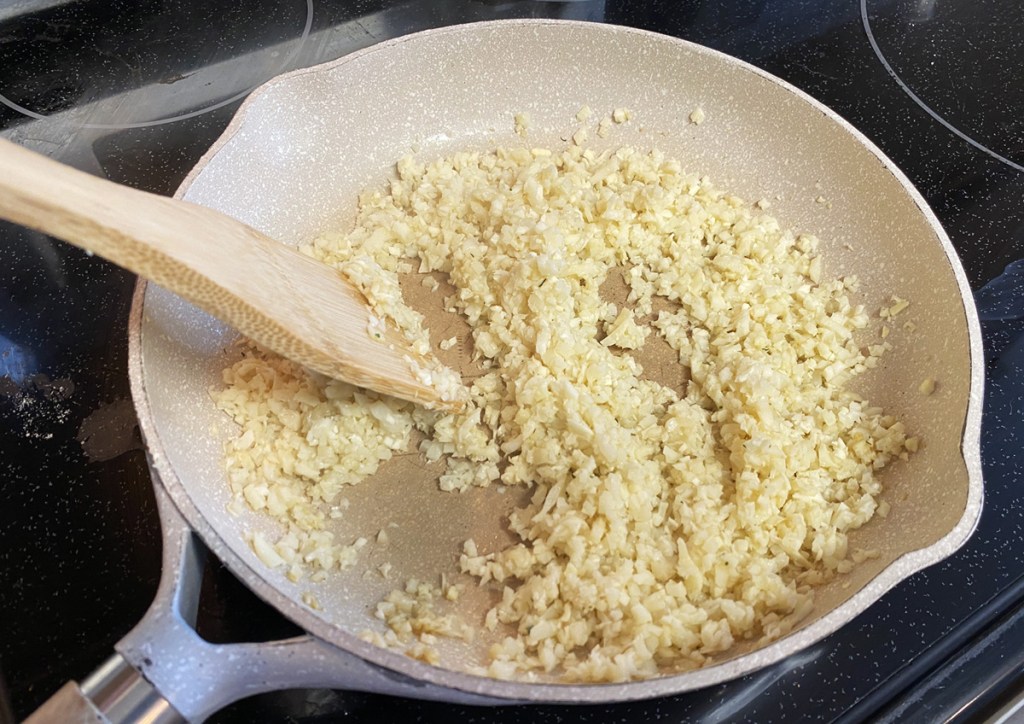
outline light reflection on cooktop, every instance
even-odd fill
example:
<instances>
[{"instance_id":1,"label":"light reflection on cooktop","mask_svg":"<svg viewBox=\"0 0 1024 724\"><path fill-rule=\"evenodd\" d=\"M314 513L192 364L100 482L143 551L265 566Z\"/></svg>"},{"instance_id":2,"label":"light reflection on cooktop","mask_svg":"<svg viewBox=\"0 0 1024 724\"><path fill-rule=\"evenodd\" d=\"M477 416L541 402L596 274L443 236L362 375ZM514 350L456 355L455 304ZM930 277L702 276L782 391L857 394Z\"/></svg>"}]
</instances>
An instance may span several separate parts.
<instances>
[{"instance_id":1,"label":"light reflection on cooktop","mask_svg":"<svg viewBox=\"0 0 1024 724\"><path fill-rule=\"evenodd\" d=\"M60 116L76 128L119 129L153 126L194 117L234 103L260 84L290 68L311 32L314 0L282 0L276 13L254 13L244 8L213 3L197 7L168 3L156 14L141 13L131 0L116 0L103 9L103 23L89 17L91 9L75 3L55 5L40 16L11 20L6 40L11 52L4 62L25 70L0 89L0 104L34 120ZM48 72L38 66L53 55L36 46L56 43L66 46L65 53L76 55L82 61L72 66L64 63ZM147 103L127 102L126 93L142 86L152 86ZM243 40L249 51L238 54ZM67 75L69 66L79 73Z\"/></svg>"},{"instance_id":2,"label":"light reflection on cooktop","mask_svg":"<svg viewBox=\"0 0 1024 724\"><path fill-rule=\"evenodd\" d=\"M876 55L903 90L930 115L961 139L1017 170L1024 171L1024 121L1018 112L1024 104L1024 56L1019 49L1024 20L1018 0L977 0L971 3L955 3L930 0L860 0L862 21Z\"/></svg>"}]
</instances>

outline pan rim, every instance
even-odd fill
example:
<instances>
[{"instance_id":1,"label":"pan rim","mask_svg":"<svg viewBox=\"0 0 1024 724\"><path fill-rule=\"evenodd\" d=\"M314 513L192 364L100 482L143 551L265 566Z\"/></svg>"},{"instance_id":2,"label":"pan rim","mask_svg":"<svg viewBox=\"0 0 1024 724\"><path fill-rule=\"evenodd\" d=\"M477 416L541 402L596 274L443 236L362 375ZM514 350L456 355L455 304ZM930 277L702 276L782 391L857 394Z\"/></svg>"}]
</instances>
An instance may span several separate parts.
<instances>
[{"instance_id":1,"label":"pan rim","mask_svg":"<svg viewBox=\"0 0 1024 724\"><path fill-rule=\"evenodd\" d=\"M162 485L188 523L210 549L251 590L312 635L370 663L417 681L512 702L551 703L596 703L645 699L690 691L726 681L777 662L804 649L839 629L909 576L950 556L968 539L978 525L983 501L980 447L984 370L980 324L966 274L953 246L933 211L907 177L873 142L831 109L791 84L744 61L700 45L660 33L617 25L573 20L517 19L489 21L434 28L388 40L321 64L279 75L253 90L221 135L184 179L173 196L181 199L209 163L236 135L248 117L252 104L272 86L311 73L322 73L401 44L454 33L471 33L496 27L561 26L592 32L637 34L653 42L676 44L679 48L752 73L795 96L849 134L895 178L927 222L946 255L961 295L969 343L970 383L960 448L968 480L968 496L961 518L949 532L933 544L898 557L847 600L812 623L757 650L704 668L643 680L619 683L569 684L506 681L433 666L393 651L372 645L300 605L237 555L193 503L185 486L171 466L151 413L142 366L141 338L147 282L139 280L134 291L129 326L129 375L132 395L156 484Z\"/></svg>"}]
</instances>

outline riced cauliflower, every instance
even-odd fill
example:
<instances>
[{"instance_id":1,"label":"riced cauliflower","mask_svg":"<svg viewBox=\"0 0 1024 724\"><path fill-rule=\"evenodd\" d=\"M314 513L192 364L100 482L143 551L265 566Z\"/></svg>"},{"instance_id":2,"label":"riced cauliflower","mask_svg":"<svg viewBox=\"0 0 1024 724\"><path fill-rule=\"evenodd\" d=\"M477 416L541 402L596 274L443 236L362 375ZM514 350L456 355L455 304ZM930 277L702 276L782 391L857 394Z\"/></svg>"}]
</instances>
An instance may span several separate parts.
<instances>
[{"instance_id":1,"label":"riced cauliflower","mask_svg":"<svg viewBox=\"0 0 1024 724\"><path fill-rule=\"evenodd\" d=\"M280 541L261 541L270 562L329 570L359 554L355 543L335 542L323 528L327 513L342 489L371 475L382 462L408 446L413 427L425 433L419 449L427 460L448 459L440 487L463 495L495 482L532 489L530 502L508 520L519 541L505 549L485 550L469 539L461 552L460 569L501 595L482 623L434 611L434 599L455 600L459 593L412 581L376 607L388 630L363 634L381 645L406 646L410 655L439 664L433 644L439 634L467 638L480 626L502 633L481 673L505 679L552 671L567 681L624 681L698 665L742 640L768 640L783 635L811 609L814 586L878 552L848 550L848 534L876 514L880 470L893 458L917 447L898 421L848 389L852 378L877 363L883 344L862 351L856 336L870 321L862 306L850 301L858 280L829 278L813 236L791 233L763 211L727 193L660 153L624 148L597 153L574 144L560 152L520 148L458 154L429 163L403 158L389 188L365 192L354 229L317 238L306 252L373 285L375 311L424 344L429 341L423 320L402 302L398 273L411 259L420 272L444 272L457 291L451 303L472 327L472 346L487 371L470 382L471 403L458 415L429 411L331 381L255 349L228 370L217 401L241 426L228 448L229 479L240 499L288 525ZM657 335L678 352L679 393L646 377L642 347ZM630 292L621 309L601 297L600 287L619 268ZM619 108L612 120L626 122L630 112Z\"/></svg>"}]
</instances>

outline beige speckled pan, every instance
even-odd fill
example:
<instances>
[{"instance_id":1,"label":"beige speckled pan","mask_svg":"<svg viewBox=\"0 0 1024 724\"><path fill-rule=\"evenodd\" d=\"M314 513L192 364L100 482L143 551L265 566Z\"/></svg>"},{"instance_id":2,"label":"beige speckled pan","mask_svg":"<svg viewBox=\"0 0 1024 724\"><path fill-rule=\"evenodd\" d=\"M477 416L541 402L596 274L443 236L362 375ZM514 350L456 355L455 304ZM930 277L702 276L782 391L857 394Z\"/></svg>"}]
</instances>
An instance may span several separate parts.
<instances>
[{"instance_id":1,"label":"beige speckled pan","mask_svg":"<svg viewBox=\"0 0 1024 724\"><path fill-rule=\"evenodd\" d=\"M579 125L573 116L586 103L596 119L622 106L633 110L633 121L588 144L597 149L625 144L658 148L746 199L768 198L782 225L821 236L828 272L861 277L860 301L874 311L894 293L913 301L891 336L894 346L879 369L857 383L868 398L899 415L926 443L910 461L887 468L884 478L891 513L856 532L851 545L882 553L819 591L816 608L791 634L763 648L736 648L705 668L622 685L565 685L552 678L525 682L496 681L463 673L466 667L483 661L489 637L481 634L474 645L443 644L437 668L363 642L357 632L380 625L370 612L392 583L362 574L387 558L395 567L394 581L454 569L461 542L471 536L486 547L504 539L502 519L513 497L490 489L461 495L441 493L416 462L392 466L386 476L351 489L351 508L337 528L341 540L372 536L390 520L398 523L386 552L368 548L359 565L319 586L293 582L259 563L242 537L247 528L274 532L274 525L254 515L231 516L221 450L229 426L209 400L234 331L159 288L139 286L131 332L130 382L152 461L169 539L164 588L150 617L117 648L185 716L199 719L238 696L285 686L320 685L462 701L600 702L661 696L714 684L781 660L843 626L903 579L953 553L972 534L982 507L979 440L983 372L979 325L963 269L936 218L900 171L874 145L832 112L791 86L747 64L687 42L631 29L573 22L509 21L438 29L390 41L321 66L287 74L257 89L176 195L220 210L292 245L353 220L357 190L386 179L396 159L413 150L426 159L459 149L526 143L513 133L513 114L524 111L532 117L528 144L560 148ZM187 620L189 576L177 570L193 557L192 530L248 586L310 633L294 641L254 646L210 646L176 623L168 634L167 618ZM481 620L490 599L480 590L462 603L468 620ZM937 393L925 397L917 388L926 376L938 380ZM314 592L323 610L312 610L301 602L305 591ZM700 106L707 118L700 126L689 122L689 113Z\"/></svg>"}]
</instances>

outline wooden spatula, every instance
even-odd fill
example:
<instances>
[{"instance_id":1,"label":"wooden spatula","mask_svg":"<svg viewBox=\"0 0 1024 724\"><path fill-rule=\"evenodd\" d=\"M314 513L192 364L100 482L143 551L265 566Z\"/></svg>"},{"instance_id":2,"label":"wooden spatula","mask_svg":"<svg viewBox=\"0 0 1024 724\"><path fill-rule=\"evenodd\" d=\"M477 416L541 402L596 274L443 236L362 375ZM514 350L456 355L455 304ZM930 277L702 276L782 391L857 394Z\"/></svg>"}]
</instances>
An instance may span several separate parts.
<instances>
[{"instance_id":1,"label":"wooden spatula","mask_svg":"<svg viewBox=\"0 0 1024 724\"><path fill-rule=\"evenodd\" d=\"M239 221L205 207L125 187L81 172L0 138L0 217L57 237L96 254L162 286L225 321L255 341L313 370L367 388L441 409L459 409L463 403L436 388L421 371L438 363L420 358L397 332L387 327L383 339L371 337L372 314L363 295L337 271L267 237Z\"/></svg>"}]
</instances>

